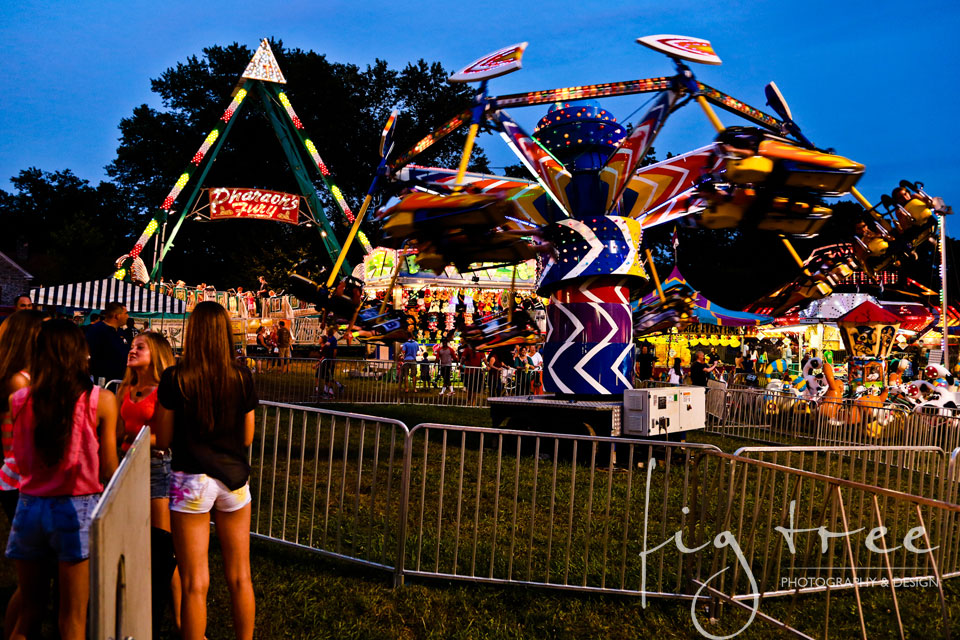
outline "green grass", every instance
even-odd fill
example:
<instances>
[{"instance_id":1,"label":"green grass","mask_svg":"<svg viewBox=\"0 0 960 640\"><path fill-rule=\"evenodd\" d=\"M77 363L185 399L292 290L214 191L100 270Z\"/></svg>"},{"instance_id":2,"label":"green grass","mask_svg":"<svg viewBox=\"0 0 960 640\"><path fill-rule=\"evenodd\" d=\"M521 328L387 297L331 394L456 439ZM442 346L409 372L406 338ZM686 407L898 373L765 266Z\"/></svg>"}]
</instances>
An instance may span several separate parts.
<instances>
[{"instance_id":1,"label":"green grass","mask_svg":"<svg viewBox=\"0 0 960 640\"><path fill-rule=\"evenodd\" d=\"M279 548L266 542L252 543L254 582L258 607L256 636L260 638L414 639L553 638L596 638L633 640L646 637L668 640L700 637L690 620L690 603L650 600L645 610L637 598L575 594L529 588L476 585L435 580L413 581L398 589L392 589L382 574L319 558L307 552ZM939 607L934 589L901 590L898 594L908 638L941 637ZM229 618L229 600L220 572L217 552L214 546L207 636L212 640L233 638ZM888 592L872 589L863 591L869 638L895 637ZM860 637L852 592L831 595L831 638ZM823 614L825 597L821 594L799 598L794 605L804 619L815 620ZM734 631L745 620L737 613L726 610L720 624L706 627L717 636ZM758 620L738 638L750 639L778 637L773 626ZM772 615L785 615L792 606L789 600L763 602L762 611ZM956 583L946 582L946 591L954 621L960 616Z\"/></svg>"},{"instance_id":2,"label":"green grass","mask_svg":"<svg viewBox=\"0 0 960 640\"><path fill-rule=\"evenodd\" d=\"M610 540L620 541L621 522L630 522L626 585L638 588L636 508L642 473L636 473L632 502L625 499L623 471L598 470L592 479L581 466L574 481L570 465L559 465L557 511L551 520L543 494L530 495L531 479L536 475L542 484L553 462L514 456L513 439L488 438L482 449L475 438L460 449L459 433L450 438L445 453L438 433L423 434L414 446L406 556L406 568L468 572L467 561L476 557L477 574L504 577L511 571L510 558L519 559L513 567L513 578L541 580L567 572L571 584L595 583L606 575L603 559L618 560L620 544L601 550L599 542L609 526ZM372 572L265 542L256 542L254 557L258 594L263 593L257 623L274 637L554 637L635 637L642 634L673 638L698 637L689 617L689 603L655 600L643 611L637 598L575 594L544 589L488 586L429 579L411 579L403 589L390 590L386 573ZM353 420L349 438L342 420L332 441L321 439L316 457L308 429L284 427L270 437L282 455L289 448L294 463L289 471L281 461L266 477L287 479L310 498L315 483L330 483L332 499L315 495L316 509L342 525L333 530L350 554L391 563L397 535L389 526L397 515L382 493L371 496L372 476L382 480L389 474L382 464L391 448L385 440L379 443L381 467L375 471L368 458L361 474L355 461L361 431L368 440L376 430ZM769 527L755 507L776 497L778 514L787 488L754 476L739 476L736 485L744 520L731 527L745 546L770 542L755 532ZM486 412L400 405L348 406L337 404L329 408L369 413L401 420L411 426L423 422L485 425ZM652 519L651 540L663 540L679 527L680 490L687 465L674 464L668 473L672 480L668 488L657 482L650 504L663 506L663 518ZM899 590L905 623L917 637L940 628L939 607L934 589ZM809 632L820 633L826 605L824 593L796 599L771 599L761 605L764 613L788 617ZM830 631L833 638L860 635L852 591L831 595ZM862 590L868 625L881 637L893 634L888 591L872 588ZM647 588L672 590L682 559L674 550L655 557ZM302 514L284 523L277 514L266 512L264 523L275 526L273 535L291 538L315 525L301 507L290 512ZM451 526L461 465L467 486L460 529ZM701 489L684 495L694 502L712 481L712 491L725 491L723 475L705 470ZM733 632L744 618L728 606L712 633ZM720 513L707 510L701 535L710 536L721 528ZM696 437L730 451L744 443L701 433ZM946 583L951 619L960 619L960 608L952 582ZM744 637L771 637L771 626L758 620ZM824 496L822 490L809 493L797 512L803 513ZM552 527L566 535L556 535L551 559L542 555ZM863 499L847 504L850 518L869 510ZM890 529L913 526L910 513L898 514ZM500 477L491 465L495 448L504 448ZM442 503L445 523L439 539L433 528ZM595 504L582 501L590 482L595 482ZM515 490L521 505L516 513L511 509ZM840 530L833 515L827 515L831 530ZM536 527L532 523L531 503L537 507ZM488 458L485 467L478 464L481 451ZM310 470L313 459L318 461L318 473ZM610 504L603 502L609 483ZM516 555L502 553L515 545ZM587 540L598 540L588 552Z\"/></svg>"}]
</instances>

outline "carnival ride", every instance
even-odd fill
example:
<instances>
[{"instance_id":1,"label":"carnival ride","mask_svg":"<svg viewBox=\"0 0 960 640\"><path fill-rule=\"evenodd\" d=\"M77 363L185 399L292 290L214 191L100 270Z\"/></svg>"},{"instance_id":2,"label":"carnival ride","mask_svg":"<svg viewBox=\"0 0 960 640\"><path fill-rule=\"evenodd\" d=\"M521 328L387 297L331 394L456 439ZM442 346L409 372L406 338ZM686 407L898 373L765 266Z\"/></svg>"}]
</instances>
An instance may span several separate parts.
<instances>
[{"instance_id":1,"label":"carnival ride","mask_svg":"<svg viewBox=\"0 0 960 640\"><path fill-rule=\"evenodd\" d=\"M480 260L513 263L537 254L543 265L537 293L550 299L544 349L546 390L561 394L584 395L617 394L630 387L633 333L649 332L689 320L692 302L681 292L663 292L648 250L643 264L642 230L659 224L678 223L711 229L750 229L777 235L797 262L798 277L770 296L779 312L829 294L836 283L866 263L854 248L819 252L804 262L795 252L789 239L815 237L833 212L822 200L850 193L865 203L855 186L865 168L862 164L816 147L801 131L775 84L767 85L766 98L780 120L698 81L687 63L721 64L707 40L663 35L640 38L637 42L672 58L676 75L494 97L488 95L489 80L519 69L526 43L504 48L480 59L450 77L451 82L479 82L473 107L454 116L407 152L387 164L390 179L400 191L378 214L387 243L415 248L422 267L437 270L451 264L464 271ZM640 164L670 114L690 102L697 102L719 134L712 144L649 166ZM470 173L466 170L474 140L481 127L498 132L533 177L528 180ZM416 157L446 135L469 123L470 129L458 169L413 166ZM620 122L593 99L655 92L651 106L631 128ZM552 105L530 136L508 115L507 107ZM659 295L632 314L628 302L645 289L650 272ZM723 127L711 104L747 119L748 126ZM939 203L926 220L947 212ZM864 219L875 220L876 208L869 207Z\"/></svg>"},{"instance_id":2,"label":"carnival ride","mask_svg":"<svg viewBox=\"0 0 960 640\"><path fill-rule=\"evenodd\" d=\"M190 199L194 199L246 93L257 88L275 126L284 125L291 164L313 164L352 226L342 248L329 225L323 234L333 268L321 284L293 275L297 295L316 304L321 311L360 328L363 338L384 341L402 338L407 331L405 315L386 300L367 300L360 282L341 276L348 250L382 181L395 195L377 213L384 245L412 255L420 268L440 273L450 264L467 273L481 263L513 265L535 258L541 263L537 294L549 298L547 335L541 336L522 310L513 308L463 336L481 347L543 340L545 390L564 396L616 396L632 386L634 336L689 321L693 307L689 291L664 292L649 250L641 243L644 230L661 224L679 224L708 229L749 229L781 242L796 263L796 277L753 305L776 315L830 294L837 283L859 269L871 275L911 256L932 234L950 208L924 192L922 183L904 182L875 207L855 188L865 166L814 145L803 133L774 82L764 92L776 118L699 81L687 63L718 65L721 61L708 40L660 34L637 39L639 43L672 59L674 75L490 97L488 82L520 68L526 42L493 52L450 76L450 82L478 82L473 104L447 121L404 153L392 158L396 111L387 120L380 146L380 164L358 214L353 216L280 87L282 77L264 40L216 129L209 135L131 252L119 260L117 277L130 279L147 240L165 223L180 192L203 165ZM652 143L672 112L695 101L718 133L712 144L642 167ZM820 247L804 261L793 248L791 238L815 238L834 213L823 201L850 193L864 206L861 223L849 242ZM466 171L480 128L497 132L531 175L529 179L480 174ZM419 155L463 125L470 125L457 169L422 167L412 163ZM649 108L632 127L620 122L595 99L653 93ZM507 108L550 105L531 136L508 113ZM843 395L828 363L823 363L824 392L804 399L824 407ZM724 127L713 106L743 118L748 125ZM630 301L655 290L657 294L632 310ZM167 252L188 205L159 256Z\"/></svg>"}]
</instances>

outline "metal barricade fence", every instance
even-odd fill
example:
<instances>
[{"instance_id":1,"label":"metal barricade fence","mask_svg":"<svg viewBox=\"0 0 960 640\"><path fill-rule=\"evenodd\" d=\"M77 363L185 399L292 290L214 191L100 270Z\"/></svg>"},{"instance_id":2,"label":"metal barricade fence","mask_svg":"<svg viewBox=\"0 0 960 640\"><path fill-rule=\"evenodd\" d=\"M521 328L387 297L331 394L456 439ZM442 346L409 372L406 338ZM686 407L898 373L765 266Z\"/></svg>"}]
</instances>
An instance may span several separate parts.
<instances>
[{"instance_id":1,"label":"metal barricade fence","mask_svg":"<svg viewBox=\"0 0 960 640\"><path fill-rule=\"evenodd\" d=\"M706 594L745 609L759 607L760 600L806 593L852 590L862 637L868 637L860 590L869 585L890 590L889 609L902 638L903 626L897 596L897 586L928 586L937 587L945 633L949 638L949 624L941 579L956 574L959 528L955 526L960 505L907 494L888 489L719 452L708 452L705 456L727 463L713 466L717 473L704 493L708 508L696 527L689 528L684 540L691 549L708 542L698 553L698 568L693 581ZM783 611L796 622L776 620L779 627L792 630L811 625L804 612L791 605ZM827 598L823 626L828 631L832 612Z\"/></svg>"},{"instance_id":2,"label":"metal barricade fence","mask_svg":"<svg viewBox=\"0 0 960 640\"><path fill-rule=\"evenodd\" d=\"M956 504L960 450L953 451L941 484L946 502L906 492L928 493L945 454L935 447L748 448L731 456L710 445L551 434L424 423L411 430L396 420L266 402L257 410L258 433L251 450L254 535L392 572L398 585L405 575L686 600L713 598L712 617L721 603L750 608L761 599L852 589L856 614L863 620L860 588L874 586L889 588L895 624L901 627L896 588L920 580L938 588L943 603L941 578L960 575L960 505ZM809 629L808 615L782 622L795 608L768 603L758 615L787 630ZM823 628L831 623L828 597Z\"/></svg>"},{"instance_id":3,"label":"metal barricade fence","mask_svg":"<svg viewBox=\"0 0 960 640\"><path fill-rule=\"evenodd\" d=\"M403 364L388 360L331 360L266 357L246 357L246 364L253 372L260 398L267 401L300 404L330 403L373 404L410 404L459 407L485 407L488 395L506 396L531 394L542 382L540 371L520 371L509 369L503 374L495 374L481 367L443 366L436 362L423 361L412 364Z\"/></svg>"},{"instance_id":4,"label":"metal barricade fence","mask_svg":"<svg viewBox=\"0 0 960 640\"><path fill-rule=\"evenodd\" d=\"M689 598L683 559L675 546L642 555L647 539L660 541L699 516L683 513L677 505L693 504L705 476L714 471L704 453L718 450L712 446L597 437L584 437L421 423L410 432L411 472L404 574L482 582L523 584L584 591Z\"/></svg>"},{"instance_id":5,"label":"metal barricade fence","mask_svg":"<svg viewBox=\"0 0 960 640\"><path fill-rule=\"evenodd\" d=\"M900 407L867 400L822 400L818 402L780 391L735 388L726 390L721 415L715 420L709 420L707 426L709 432L768 443L852 446L943 446L934 435L929 417L911 413Z\"/></svg>"},{"instance_id":6,"label":"metal barricade fence","mask_svg":"<svg viewBox=\"0 0 960 640\"><path fill-rule=\"evenodd\" d=\"M743 447L735 451L734 455L759 460L816 473L919 496L946 500L948 469L948 456L938 447L886 446L778 446L774 447Z\"/></svg>"},{"instance_id":7,"label":"metal barricade fence","mask_svg":"<svg viewBox=\"0 0 960 640\"><path fill-rule=\"evenodd\" d=\"M318 393L318 366L321 360L313 358L288 358L253 356L244 358L246 365L252 372L260 399L272 402L291 403L312 403L317 401Z\"/></svg>"},{"instance_id":8,"label":"metal barricade fence","mask_svg":"<svg viewBox=\"0 0 960 640\"><path fill-rule=\"evenodd\" d=\"M252 528L253 535L317 551L321 554L392 571L397 567L397 550L401 548L407 485L404 462L408 429L403 423L395 420L262 401L257 411L257 433L250 451L251 476L249 481L253 497Z\"/></svg>"}]
</instances>

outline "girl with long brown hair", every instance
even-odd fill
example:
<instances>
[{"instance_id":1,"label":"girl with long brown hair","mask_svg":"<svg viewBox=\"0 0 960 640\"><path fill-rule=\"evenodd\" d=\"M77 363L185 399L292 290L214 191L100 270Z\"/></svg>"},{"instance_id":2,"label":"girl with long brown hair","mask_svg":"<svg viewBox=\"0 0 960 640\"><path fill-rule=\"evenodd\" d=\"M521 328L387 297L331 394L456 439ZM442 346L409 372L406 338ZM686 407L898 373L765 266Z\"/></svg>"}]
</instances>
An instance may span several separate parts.
<instances>
[{"instance_id":1,"label":"girl with long brown hair","mask_svg":"<svg viewBox=\"0 0 960 640\"><path fill-rule=\"evenodd\" d=\"M36 336L42 322L43 316L40 312L32 310L22 310L13 314L0 325L0 415L3 453L4 457L3 465L0 469L0 506L11 521L18 501L19 473L12 451L13 436L9 408L9 396L20 389L29 386L30 379L29 364Z\"/></svg>"},{"instance_id":2,"label":"girl with long brown hair","mask_svg":"<svg viewBox=\"0 0 960 640\"><path fill-rule=\"evenodd\" d=\"M2 440L3 464L0 468L0 505L11 524L19 497L20 476L13 452L13 427L9 409L9 397L15 392L28 386L30 381L29 364L35 340L43 319L43 314L30 308L13 313L0 326L0 436ZM3 629L5 639L11 635L20 613L22 594L18 588L10 598L6 610Z\"/></svg>"},{"instance_id":3,"label":"girl with long brown hair","mask_svg":"<svg viewBox=\"0 0 960 640\"><path fill-rule=\"evenodd\" d=\"M175 364L174 354L165 337L158 332L143 332L133 339L127 359L127 369L117 394L120 401L118 432L121 448L125 453L144 425L151 430L150 486L152 561L155 588L153 600L155 623L159 621L168 599L162 596L163 590L169 589L175 624L179 629L180 619L180 583L175 564L170 522L169 495L171 454L169 449L156 447L157 413L157 390L162 372Z\"/></svg>"},{"instance_id":4,"label":"girl with long brown hair","mask_svg":"<svg viewBox=\"0 0 960 640\"><path fill-rule=\"evenodd\" d=\"M80 329L67 320L51 320L41 325L30 362L31 386L11 394L9 401L14 433L13 450L20 473L20 495L6 551L7 556L16 561L22 600L22 611L11 638L19 640L39 622L48 585L46 567L52 551L58 562L59 588L59 631L64 640L84 638L89 590L89 530L92 513L103 490L103 483L111 477L117 466L116 443L117 408L114 394L93 385L90 376L87 343Z\"/></svg>"},{"instance_id":5,"label":"girl with long brown hair","mask_svg":"<svg viewBox=\"0 0 960 640\"><path fill-rule=\"evenodd\" d=\"M251 514L247 452L254 436L254 412L258 402L250 371L237 363L233 355L230 319L224 308L216 302L202 302L195 307L188 321L180 363L162 373L159 388L157 446L172 448L172 470L170 496L171 524L182 587L181 629L186 640L203 638L206 625L206 599L209 582L208 554L211 509L222 550L225 574L231 597L235 636L249 640L253 635L255 608L249 560L249 538Z\"/></svg>"}]
</instances>

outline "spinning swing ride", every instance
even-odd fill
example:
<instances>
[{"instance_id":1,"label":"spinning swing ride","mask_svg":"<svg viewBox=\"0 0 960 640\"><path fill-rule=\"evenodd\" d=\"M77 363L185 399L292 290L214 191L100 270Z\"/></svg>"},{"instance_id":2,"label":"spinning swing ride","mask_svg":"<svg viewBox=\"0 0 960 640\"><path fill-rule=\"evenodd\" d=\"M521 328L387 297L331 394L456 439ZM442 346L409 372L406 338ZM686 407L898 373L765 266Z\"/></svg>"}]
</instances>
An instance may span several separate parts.
<instances>
[{"instance_id":1,"label":"spinning swing ride","mask_svg":"<svg viewBox=\"0 0 960 640\"><path fill-rule=\"evenodd\" d=\"M391 159L395 111L386 124L380 147L381 163L342 248L337 246L335 265L321 284L294 275L294 293L362 330L369 340L401 339L406 333L405 317L384 302L365 302L361 282L338 276L376 190L385 179L397 195L376 213L384 245L411 254L421 268L441 273L449 264L466 273L482 262L511 266L536 257L541 265L537 293L549 299L547 336L539 335L527 312L512 309L464 338L482 349L526 341L543 341L544 390L567 397L615 396L632 387L634 327L645 332L653 316L680 324L689 318L689 300L664 294L648 249L643 249L643 230L671 222L709 229L752 229L777 236L798 265L795 278L757 302L779 314L830 294L837 283L859 269L871 276L910 255L918 246L930 241L950 209L923 191L923 184L904 181L875 207L855 188L865 165L818 147L804 135L774 82L766 86L766 99L777 118L698 81L688 63L718 65L722 62L707 40L670 34L641 37L637 42L672 59L674 75L499 96L488 95L489 81L520 69L526 43L506 47L481 58L451 76L449 82L478 84L473 103L398 157ZM692 102L698 105L718 133L708 145L648 166L641 163L669 115ZM815 237L834 213L823 200L852 194L865 209L851 242L816 251L805 261L795 252L790 239ZM532 177L527 179L479 174L466 171L480 129L496 131ZM463 125L470 127L457 169L423 167L412 164L417 156ZM650 107L631 128L619 122L595 100L643 93L656 94ZM531 135L523 130L506 108L551 105ZM659 295L653 303L634 310L631 306L651 278ZM738 115L746 124L724 127L713 107Z\"/></svg>"}]
</instances>

